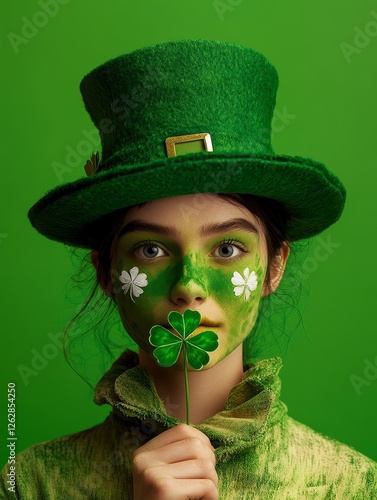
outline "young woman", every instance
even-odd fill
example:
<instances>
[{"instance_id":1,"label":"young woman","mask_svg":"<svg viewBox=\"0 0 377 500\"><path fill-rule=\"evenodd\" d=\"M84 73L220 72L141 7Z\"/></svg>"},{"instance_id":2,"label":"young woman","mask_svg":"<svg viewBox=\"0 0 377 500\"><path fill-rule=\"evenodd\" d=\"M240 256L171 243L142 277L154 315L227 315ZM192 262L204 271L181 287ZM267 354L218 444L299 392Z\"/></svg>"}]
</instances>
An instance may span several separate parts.
<instances>
[{"instance_id":1,"label":"young woman","mask_svg":"<svg viewBox=\"0 0 377 500\"><path fill-rule=\"evenodd\" d=\"M16 484L11 491L8 466L3 471L1 491L5 498L188 499L232 499L373 498L377 491L377 464L348 446L324 436L291 418L280 398L280 357L268 358L248 366L246 353L252 345L262 303L277 289L287 265L291 242L317 234L339 219L346 199L342 183L323 165L310 159L275 155L269 141L278 80L275 68L260 53L231 43L184 39L148 47L107 62L82 79L81 89L85 105L102 138L102 159L95 154L85 166L87 178L56 188L41 199L28 213L33 226L48 238L89 250L99 285L118 312L125 330L139 346L139 354L126 350L96 385L95 403L112 405L112 412L105 422L91 429L34 446L17 456Z\"/></svg>"}]
</instances>

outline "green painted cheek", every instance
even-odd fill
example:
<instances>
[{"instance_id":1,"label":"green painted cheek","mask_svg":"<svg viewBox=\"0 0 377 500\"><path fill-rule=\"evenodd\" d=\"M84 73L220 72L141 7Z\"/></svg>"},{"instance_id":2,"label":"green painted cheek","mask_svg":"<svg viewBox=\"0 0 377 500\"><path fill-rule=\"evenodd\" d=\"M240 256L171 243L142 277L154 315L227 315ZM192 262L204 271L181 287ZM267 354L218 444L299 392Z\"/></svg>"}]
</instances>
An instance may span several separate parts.
<instances>
[{"instance_id":1,"label":"green painted cheek","mask_svg":"<svg viewBox=\"0 0 377 500\"><path fill-rule=\"evenodd\" d=\"M260 264L260 260L255 257L251 259L242 259L242 264L235 262L234 266L230 266L225 269L211 267L207 268L208 280L210 284L209 295L213 297L217 304L222 308L227 324L227 334L225 339L221 339L220 343L224 351L224 355L228 354L243 341L250 332L255 324L262 292L265 272L264 268ZM255 289L251 291L247 299L245 299L245 287L241 289L244 291L240 296L236 296L234 291L235 287L231 280L235 271L239 273L246 283L247 281L244 275L245 268L249 268L249 276L254 270L257 280L257 285Z\"/></svg>"},{"instance_id":2,"label":"green painted cheek","mask_svg":"<svg viewBox=\"0 0 377 500\"><path fill-rule=\"evenodd\" d=\"M197 254L189 254L174 264L166 268L158 269L158 265L152 265L148 264L144 266L140 265L139 273L145 273L148 283L143 289L143 293L132 301L129 291L125 294L121 288L121 284L119 278L125 270L129 275L134 263L120 260L117 264L116 269L119 285L116 289L116 293L118 306L123 323L127 331L140 347L150 352L151 347L147 341L150 328L155 325L167 319L161 317L161 313L159 310L161 303L166 302L174 286L179 284L185 287L190 287L192 283L206 290L207 269L204 264L204 260Z\"/></svg>"},{"instance_id":3,"label":"green painted cheek","mask_svg":"<svg viewBox=\"0 0 377 500\"><path fill-rule=\"evenodd\" d=\"M151 351L151 347L148 340L149 333L149 329L160 320L158 308L162 301L166 298L169 288L176 278L177 271L173 266L162 270L155 269L151 270L147 266L140 266L140 272L144 272L147 276L148 284L143 289L143 293L132 302L129 292L125 294L121 289L116 293L119 311L124 325L127 331L134 341L142 348L147 351ZM120 265L117 269L118 276L121 276L122 270L130 270L125 266Z\"/></svg>"},{"instance_id":4,"label":"green painted cheek","mask_svg":"<svg viewBox=\"0 0 377 500\"><path fill-rule=\"evenodd\" d=\"M180 282L185 286L189 286L194 270L197 269L197 263L198 259L189 256L169 267L160 269L156 266L146 265L144 266L140 265L139 273L145 273L148 283L143 289L143 293L132 301L129 291L125 294L121 287L122 285L119 278L125 270L130 274L130 267L132 270L132 263L120 261L116 267L116 273L118 277L118 284L116 292L118 306L123 323L127 331L133 339L139 346L148 351L151 347L148 342L149 331L151 327L167 319L161 318L161 314L159 310L160 305L167 300L174 285Z\"/></svg>"},{"instance_id":5,"label":"green painted cheek","mask_svg":"<svg viewBox=\"0 0 377 500\"><path fill-rule=\"evenodd\" d=\"M243 261L242 266L236 263L234 266L223 269L211 267L206 267L206 273L208 276L208 282L210 285L210 291L225 308L230 311L235 307L243 302L246 308L258 298L259 298L263 284L265 271L262 267L257 267L254 262L255 261L247 262ZM257 278L257 285L256 289L250 292L250 296L246 301L244 298L244 293L239 297L236 296L234 291L235 286L232 282L233 273L237 271L242 277L246 281L243 274L246 268L249 268L250 275L254 271Z\"/></svg>"},{"instance_id":6,"label":"green painted cheek","mask_svg":"<svg viewBox=\"0 0 377 500\"><path fill-rule=\"evenodd\" d=\"M151 307L153 311L154 310L169 296L169 292L173 284L177 279L177 271L176 266L169 266L168 268L157 271L155 270L150 273L150 285L147 290L142 303L140 303L143 310Z\"/></svg>"}]
</instances>

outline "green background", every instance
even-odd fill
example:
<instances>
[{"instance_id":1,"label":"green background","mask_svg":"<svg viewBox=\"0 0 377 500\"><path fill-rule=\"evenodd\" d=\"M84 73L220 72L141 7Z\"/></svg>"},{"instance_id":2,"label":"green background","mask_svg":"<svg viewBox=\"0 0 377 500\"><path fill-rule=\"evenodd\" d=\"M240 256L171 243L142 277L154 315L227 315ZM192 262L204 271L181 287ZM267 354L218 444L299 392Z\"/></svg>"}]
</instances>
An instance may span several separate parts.
<instances>
[{"instance_id":1,"label":"green background","mask_svg":"<svg viewBox=\"0 0 377 500\"><path fill-rule=\"evenodd\" d=\"M121 2L66 1L56 7L55 11L35 33L15 50L9 39L9 32L21 36L27 22L44 23L41 2L26 0L2 5L1 22L2 87L1 110L2 159L0 229L1 287L1 463L6 461L6 391L9 380L17 383L17 422L18 452L33 444L87 428L103 420L109 409L93 405L91 389L69 368L59 347L53 347L49 334L58 335L82 301L69 299L70 278L74 271L68 249L41 236L30 226L26 215L28 208L47 191L59 183L52 163L66 164L67 147L76 151L94 127L84 109L78 87L81 78L94 67L124 52L162 41L186 38L205 38L238 42L259 50L277 66L280 78L273 142L276 152L311 157L323 162L342 179L348 190L347 205L342 219L313 242L303 263L305 272L300 275L305 292L301 302L302 322L295 332L284 358L282 399L288 406L291 416L320 432L346 443L377 461L376 413L377 407L377 368L364 372L367 363L377 366L375 287L377 281L375 262L375 192L377 173L375 154L377 105L376 82L377 23L376 1L348 2L320 0L309 4L300 0L279 1L243 0L172 2L153 1ZM78 165L63 174L62 182L72 181L84 175L83 165L90 154L80 151ZM33 376L22 379L20 366L31 368L36 355L44 356ZM354 40L358 27L363 33L367 25L371 37ZM99 377L101 370L93 359L90 370L94 379ZM354 45L360 45L346 58L343 43ZM364 380L357 391L351 380L354 375ZM100 149L92 134L93 150ZM323 248L325 241L334 242L331 248Z\"/></svg>"}]
</instances>

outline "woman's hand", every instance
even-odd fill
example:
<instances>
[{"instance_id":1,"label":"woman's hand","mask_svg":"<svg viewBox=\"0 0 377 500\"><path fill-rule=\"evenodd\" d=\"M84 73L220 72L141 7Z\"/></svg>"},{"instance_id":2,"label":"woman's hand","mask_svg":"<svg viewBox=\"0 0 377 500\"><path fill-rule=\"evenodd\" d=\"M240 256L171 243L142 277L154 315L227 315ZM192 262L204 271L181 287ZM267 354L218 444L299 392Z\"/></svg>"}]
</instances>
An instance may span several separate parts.
<instances>
[{"instance_id":1,"label":"woman's hand","mask_svg":"<svg viewBox=\"0 0 377 500\"><path fill-rule=\"evenodd\" d=\"M201 432L185 424L181 424L162 433L139 448L133 454L133 466L134 500L185 500L189 499L218 500L217 484L218 480L215 468L215 458L212 445L207 437Z\"/></svg>"}]
</instances>

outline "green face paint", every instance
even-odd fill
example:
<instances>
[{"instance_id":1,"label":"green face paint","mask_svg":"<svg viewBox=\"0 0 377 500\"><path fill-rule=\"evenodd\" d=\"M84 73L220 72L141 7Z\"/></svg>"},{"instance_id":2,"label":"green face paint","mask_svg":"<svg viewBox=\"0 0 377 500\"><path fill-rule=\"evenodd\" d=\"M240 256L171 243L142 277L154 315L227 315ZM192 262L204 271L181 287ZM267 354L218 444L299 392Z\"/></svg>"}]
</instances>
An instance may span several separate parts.
<instances>
[{"instance_id":1,"label":"green face paint","mask_svg":"<svg viewBox=\"0 0 377 500\"><path fill-rule=\"evenodd\" d=\"M219 334L220 349L214 355L212 359L217 362L227 356L237 347L241 344L252 330L256 320L261 296L265 272L259 264L259 256L257 255L242 259L242 264L239 262L232 263L227 269L212 267L207 267L206 271L210 288L210 293L214 301L218 304L222 311L224 319L224 325ZM234 280L235 275L242 275L242 285L234 286ZM245 274L248 269L250 276L249 280L245 279ZM240 288L242 294L238 294Z\"/></svg>"},{"instance_id":2,"label":"green face paint","mask_svg":"<svg viewBox=\"0 0 377 500\"><path fill-rule=\"evenodd\" d=\"M219 336L219 347L211 356L210 362L204 369L209 368L231 353L251 332L256 321L266 270L261 258L258 237L254 234L237 233L225 241L219 237L213 238L200 249L182 254L177 244L159 236L157 242L143 241L139 234L133 234L121 241L115 267L115 273L126 288L116 287L116 298L121 318L127 331L133 339L143 350L152 353L153 349L148 340L150 329L157 324L169 328L166 318L172 310L183 312L187 309L197 309L201 312L203 324L196 329L196 335L210 328ZM218 247L223 251L238 246L238 241L241 249L235 258L219 257ZM147 283L137 297L135 293L138 277L144 278ZM159 249L156 257L146 259L141 251L152 253ZM132 269L135 278L132 283Z\"/></svg>"}]
</instances>

